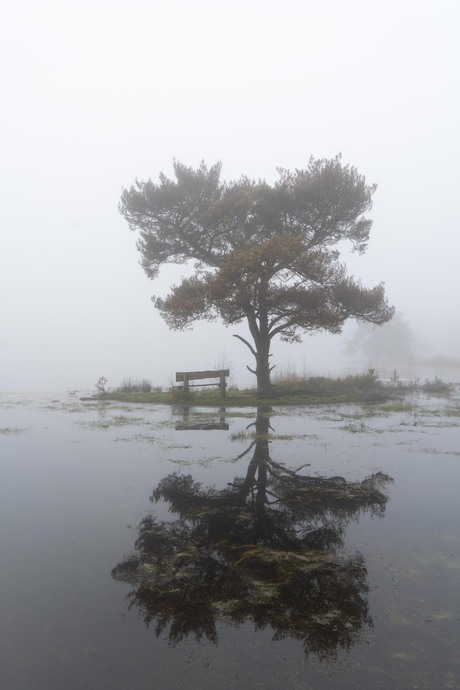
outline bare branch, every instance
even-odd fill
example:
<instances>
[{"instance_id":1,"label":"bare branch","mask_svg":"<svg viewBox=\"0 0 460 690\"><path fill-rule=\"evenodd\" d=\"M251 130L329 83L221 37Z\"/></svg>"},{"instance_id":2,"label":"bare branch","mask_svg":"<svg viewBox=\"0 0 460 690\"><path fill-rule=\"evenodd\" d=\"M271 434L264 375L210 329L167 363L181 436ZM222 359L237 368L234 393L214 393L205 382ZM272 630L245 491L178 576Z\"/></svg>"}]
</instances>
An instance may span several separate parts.
<instances>
[{"instance_id":1,"label":"bare branch","mask_svg":"<svg viewBox=\"0 0 460 690\"><path fill-rule=\"evenodd\" d=\"M238 339L246 345L254 356L256 357L257 355L256 351L252 346L246 339L241 336L237 334L233 334L233 338L234 337Z\"/></svg>"}]
</instances>

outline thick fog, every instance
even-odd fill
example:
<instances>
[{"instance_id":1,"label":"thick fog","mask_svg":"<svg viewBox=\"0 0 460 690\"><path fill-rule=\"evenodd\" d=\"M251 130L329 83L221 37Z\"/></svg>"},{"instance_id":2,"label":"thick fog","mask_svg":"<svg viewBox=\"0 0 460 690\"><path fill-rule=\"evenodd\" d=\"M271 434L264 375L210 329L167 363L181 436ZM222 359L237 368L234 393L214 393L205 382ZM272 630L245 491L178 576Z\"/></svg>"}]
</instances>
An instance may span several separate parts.
<instances>
[{"instance_id":1,"label":"thick fog","mask_svg":"<svg viewBox=\"0 0 460 690\"><path fill-rule=\"evenodd\" d=\"M338 153L378 188L370 216L374 222L366 255L342 255L351 272L370 287L384 280L388 298L411 331L411 352L401 347L400 375L439 375L450 378L441 364L460 358L459 127L460 4L455 0L390 0L382 4L361 0L256 0L249 2L118 0L21 0L3 6L1 27L2 101L0 294L1 298L0 387L51 387L90 389L102 374L113 387L128 377L149 379L156 385L169 386L176 370L230 367L234 385L252 383L245 364L253 365L249 352L231 334L247 335L245 324L228 329L218 323L197 323L193 331L170 332L150 300L151 295L165 295L184 272L184 267L166 267L156 282L149 281L139 265L136 238L117 209L121 191L138 179L172 173L173 157L191 166L223 160L223 178L234 179L241 175L275 181L276 167L305 168L310 157L333 157ZM273 345L273 361L280 370L327 374L361 370L378 362L380 354L348 344L357 335L351 323L341 336L306 337L301 345Z\"/></svg>"}]
</instances>

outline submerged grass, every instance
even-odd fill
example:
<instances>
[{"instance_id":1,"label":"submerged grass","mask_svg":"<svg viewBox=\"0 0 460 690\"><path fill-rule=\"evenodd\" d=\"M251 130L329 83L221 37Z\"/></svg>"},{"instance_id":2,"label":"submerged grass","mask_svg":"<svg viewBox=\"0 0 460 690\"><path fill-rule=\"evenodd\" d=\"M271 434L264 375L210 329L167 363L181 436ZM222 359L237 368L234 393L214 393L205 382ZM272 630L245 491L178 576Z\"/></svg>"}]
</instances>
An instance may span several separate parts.
<instances>
[{"instance_id":1,"label":"submerged grass","mask_svg":"<svg viewBox=\"0 0 460 690\"><path fill-rule=\"evenodd\" d=\"M20 435L30 430L27 428L9 427L5 427L7 428L0 428L0 434L5 435Z\"/></svg>"}]
</instances>

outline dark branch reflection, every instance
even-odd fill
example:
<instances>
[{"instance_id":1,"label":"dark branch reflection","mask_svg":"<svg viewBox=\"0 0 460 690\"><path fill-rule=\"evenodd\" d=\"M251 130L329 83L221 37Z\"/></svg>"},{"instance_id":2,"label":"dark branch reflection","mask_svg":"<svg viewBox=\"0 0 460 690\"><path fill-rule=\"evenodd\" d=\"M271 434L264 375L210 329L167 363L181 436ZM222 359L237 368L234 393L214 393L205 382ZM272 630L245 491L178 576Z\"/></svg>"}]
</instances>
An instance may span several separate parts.
<instances>
[{"instance_id":1,"label":"dark branch reflection","mask_svg":"<svg viewBox=\"0 0 460 690\"><path fill-rule=\"evenodd\" d=\"M274 639L294 638L302 641L306 656L311 652L322 658L334 655L339 648L349 648L371 624L367 598L367 570L362 556L345 554L340 552L347 523L365 510L382 516L388 499L381 489L392 479L380 472L359 482L350 482L341 477L306 476L304 466L293 470L272 459L269 450L270 417L267 409L259 408L255 424L255 439L241 457L253 451L246 474L222 490L205 487L190 475L171 474L165 477L152 492L151 502L167 501L176 519L167 523L150 514L142 520L136 545L137 553L115 567L111 576L135 584L129 596L131 605L139 608L147 624L154 624L157 636L167 629L170 643L178 643L190 634L217 642L217 621L235 624L252 621L258 630L269 626L274 632Z\"/></svg>"}]
</instances>

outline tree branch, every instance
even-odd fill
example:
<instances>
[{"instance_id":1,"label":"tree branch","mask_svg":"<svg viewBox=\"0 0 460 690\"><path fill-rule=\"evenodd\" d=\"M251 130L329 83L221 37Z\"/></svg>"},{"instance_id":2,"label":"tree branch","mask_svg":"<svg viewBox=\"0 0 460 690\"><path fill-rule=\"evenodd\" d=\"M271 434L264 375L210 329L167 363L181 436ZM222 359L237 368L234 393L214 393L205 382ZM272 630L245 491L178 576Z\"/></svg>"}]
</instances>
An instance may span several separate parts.
<instances>
[{"instance_id":1,"label":"tree branch","mask_svg":"<svg viewBox=\"0 0 460 690\"><path fill-rule=\"evenodd\" d=\"M248 341L241 336L237 334L233 334L233 336L243 342L250 350L252 354L253 354L255 358L257 354L255 350Z\"/></svg>"}]
</instances>

